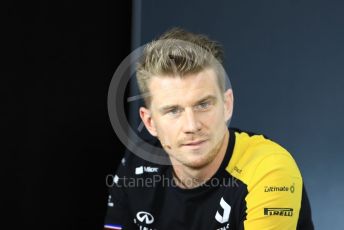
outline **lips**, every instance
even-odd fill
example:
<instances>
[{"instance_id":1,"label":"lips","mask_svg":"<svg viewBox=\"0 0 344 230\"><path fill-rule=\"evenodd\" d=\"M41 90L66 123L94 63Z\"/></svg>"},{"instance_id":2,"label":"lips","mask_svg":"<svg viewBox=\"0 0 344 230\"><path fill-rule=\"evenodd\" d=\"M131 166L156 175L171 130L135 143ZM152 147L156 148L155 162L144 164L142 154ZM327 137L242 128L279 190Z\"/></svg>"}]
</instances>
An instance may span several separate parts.
<instances>
[{"instance_id":1,"label":"lips","mask_svg":"<svg viewBox=\"0 0 344 230\"><path fill-rule=\"evenodd\" d=\"M197 141L187 142L182 145L184 146L198 146L207 141L205 140L199 140Z\"/></svg>"}]
</instances>

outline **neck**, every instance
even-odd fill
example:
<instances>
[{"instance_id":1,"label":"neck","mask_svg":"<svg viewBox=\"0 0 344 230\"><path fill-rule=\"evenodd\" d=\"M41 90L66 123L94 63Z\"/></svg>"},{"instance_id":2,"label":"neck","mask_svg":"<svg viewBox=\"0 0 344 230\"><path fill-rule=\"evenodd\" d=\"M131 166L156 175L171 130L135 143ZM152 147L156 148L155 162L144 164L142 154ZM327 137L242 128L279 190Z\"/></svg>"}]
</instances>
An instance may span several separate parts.
<instances>
[{"instance_id":1,"label":"neck","mask_svg":"<svg viewBox=\"0 0 344 230\"><path fill-rule=\"evenodd\" d=\"M229 132L227 128L225 134L222 139L219 147L214 151L217 151L216 156L207 164L201 168L191 168L184 165L180 164L173 165L174 177L176 183L179 187L184 188L189 188L189 189L197 187L203 184L213 176L219 168L225 156L228 144L229 136Z\"/></svg>"}]
</instances>

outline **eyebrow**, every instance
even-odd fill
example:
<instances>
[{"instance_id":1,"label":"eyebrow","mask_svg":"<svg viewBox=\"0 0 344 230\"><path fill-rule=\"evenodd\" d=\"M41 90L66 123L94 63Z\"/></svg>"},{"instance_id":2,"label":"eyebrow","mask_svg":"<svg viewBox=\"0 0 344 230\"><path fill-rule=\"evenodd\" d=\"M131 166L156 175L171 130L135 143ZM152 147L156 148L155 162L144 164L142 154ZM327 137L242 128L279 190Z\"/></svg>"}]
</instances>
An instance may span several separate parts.
<instances>
[{"instance_id":1,"label":"eyebrow","mask_svg":"<svg viewBox=\"0 0 344 230\"><path fill-rule=\"evenodd\" d=\"M217 98L214 96L212 95L208 95L204 97L197 101L193 106L197 105L201 103L209 100L215 102L216 102ZM159 110L160 113L164 113L172 109L176 108L180 108L180 106L178 105L168 105L161 107Z\"/></svg>"}]
</instances>

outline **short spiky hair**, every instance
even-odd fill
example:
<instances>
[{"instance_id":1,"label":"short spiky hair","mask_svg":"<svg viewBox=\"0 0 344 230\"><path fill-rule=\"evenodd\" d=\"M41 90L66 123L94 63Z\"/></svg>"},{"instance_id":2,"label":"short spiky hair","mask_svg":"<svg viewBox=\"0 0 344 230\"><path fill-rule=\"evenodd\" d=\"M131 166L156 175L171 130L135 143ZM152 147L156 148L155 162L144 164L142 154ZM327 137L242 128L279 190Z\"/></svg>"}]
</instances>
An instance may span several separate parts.
<instances>
[{"instance_id":1,"label":"short spiky hair","mask_svg":"<svg viewBox=\"0 0 344 230\"><path fill-rule=\"evenodd\" d=\"M148 89L149 80L154 76L174 76L183 77L189 74L197 73L207 68L213 68L217 74L219 87L223 93L225 89L225 73L222 66L223 58L223 52L222 48L218 42L210 40L209 38L201 34L195 34L179 28L173 28L166 32L157 39L147 44L144 49L143 54L137 65L136 72L138 84L141 94L144 95L144 100L147 107L150 107L150 103L149 88Z\"/></svg>"}]
</instances>

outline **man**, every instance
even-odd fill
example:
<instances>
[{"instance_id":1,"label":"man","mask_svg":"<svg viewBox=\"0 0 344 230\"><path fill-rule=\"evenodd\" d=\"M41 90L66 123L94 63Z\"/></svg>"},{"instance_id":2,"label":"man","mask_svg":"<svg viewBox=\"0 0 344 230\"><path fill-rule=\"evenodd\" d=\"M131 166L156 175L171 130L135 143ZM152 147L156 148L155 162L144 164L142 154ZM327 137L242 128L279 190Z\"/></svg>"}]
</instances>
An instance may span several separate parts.
<instances>
[{"instance_id":1,"label":"man","mask_svg":"<svg viewBox=\"0 0 344 230\"><path fill-rule=\"evenodd\" d=\"M146 45L144 53L137 66L137 74L138 84L146 105L139 110L140 116L150 134L156 137L169 158L171 165L158 165L142 159L129 152L125 156L116 173L114 186L110 190L108 210L105 222L105 229L233 229L313 229L309 203L300 172L294 160L287 150L263 136L228 128L226 123L232 118L233 106L233 91L225 86L225 72L222 66L222 51L219 44L202 35L194 34L181 29L172 29L164 34L157 40ZM134 183L130 186L128 179L142 179L143 183Z\"/></svg>"}]
</instances>

